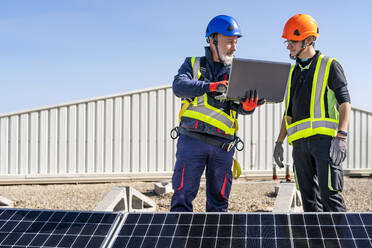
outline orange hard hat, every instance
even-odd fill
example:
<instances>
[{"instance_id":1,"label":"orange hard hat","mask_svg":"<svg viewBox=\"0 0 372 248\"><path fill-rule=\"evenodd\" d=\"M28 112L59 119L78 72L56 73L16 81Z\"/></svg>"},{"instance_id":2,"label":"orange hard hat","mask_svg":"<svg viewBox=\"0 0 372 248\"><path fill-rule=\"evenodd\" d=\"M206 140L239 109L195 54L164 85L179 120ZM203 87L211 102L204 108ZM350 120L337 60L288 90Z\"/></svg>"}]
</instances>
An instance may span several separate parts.
<instances>
[{"instance_id":1,"label":"orange hard hat","mask_svg":"<svg viewBox=\"0 0 372 248\"><path fill-rule=\"evenodd\" d=\"M297 14L290 18L286 23L283 30L282 38L284 38L288 40L292 40L301 41L305 39L310 36L314 36L317 37L319 36L319 31L317 23L314 19L314 18L309 15L305 14Z\"/></svg>"}]
</instances>

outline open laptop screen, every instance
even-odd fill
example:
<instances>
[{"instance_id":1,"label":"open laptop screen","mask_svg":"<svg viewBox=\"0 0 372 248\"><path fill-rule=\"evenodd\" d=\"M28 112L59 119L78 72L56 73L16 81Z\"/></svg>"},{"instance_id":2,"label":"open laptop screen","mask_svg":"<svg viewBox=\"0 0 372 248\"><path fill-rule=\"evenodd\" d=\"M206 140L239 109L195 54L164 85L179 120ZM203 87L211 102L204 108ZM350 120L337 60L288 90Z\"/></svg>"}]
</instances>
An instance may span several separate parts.
<instances>
[{"instance_id":1,"label":"open laptop screen","mask_svg":"<svg viewBox=\"0 0 372 248\"><path fill-rule=\"evenodd\" d=\"M291 64L289 63L254 60L248 59L234 58L232 64L230 73L229 84L226 95L226 99L240 99L245 97L246 91L253 90L257 90L260 98L265 98L267 102L271 102L278 103L283 101Z\"/></svg>"}]
</instances>

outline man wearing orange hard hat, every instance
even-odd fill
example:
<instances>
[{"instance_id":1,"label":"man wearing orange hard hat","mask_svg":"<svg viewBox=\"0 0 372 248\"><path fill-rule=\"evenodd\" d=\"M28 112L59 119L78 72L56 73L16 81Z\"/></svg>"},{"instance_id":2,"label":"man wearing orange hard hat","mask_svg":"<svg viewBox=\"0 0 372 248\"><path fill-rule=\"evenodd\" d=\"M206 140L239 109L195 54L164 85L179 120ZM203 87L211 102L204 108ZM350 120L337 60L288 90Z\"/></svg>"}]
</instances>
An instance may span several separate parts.
<instances>
[{"instance_id":1,"label":"man wearing orange hard hat","mask_svg":"<svg viewBox=\"0 0 372 248\"><path fill-rule=\"evenodd\" d=\"M286 136L289 144L293 146L293 152L294 170L297 186L301 193L304 211L309 212L327 211L338 212L347 211L341 192L343 188L343 173L342 162L346 159L348 128L349 118L351 109L350 104L350 97L347 87L347 82L342 68L339 62L335 59L324 55L314 48L316 40L319 36L319 29L317 23L311 16L304 14L297 14L288 20L284 28L282 37L286 39L285 43L292 59L297 60L290 70L285 101L285 111L280 132L274 150L274 159L279 167L283 167L283 142Z\"/></svg>"}]
</instances>

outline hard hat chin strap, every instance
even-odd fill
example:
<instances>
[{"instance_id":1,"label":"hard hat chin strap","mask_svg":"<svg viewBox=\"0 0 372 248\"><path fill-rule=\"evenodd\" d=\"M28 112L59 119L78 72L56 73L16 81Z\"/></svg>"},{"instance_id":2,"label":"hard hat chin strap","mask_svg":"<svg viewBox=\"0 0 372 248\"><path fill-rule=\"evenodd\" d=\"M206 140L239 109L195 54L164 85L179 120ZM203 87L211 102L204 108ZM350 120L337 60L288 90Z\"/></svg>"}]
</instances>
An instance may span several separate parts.
<instances>
[{"instance_id":1,"label":"hard hat chin strap","mask_svg":"<svg viewBox=\"0 0 372 248\"><path fill-rule=\"evenodd\" d=\"M219 61L222 62L224 62L220 55L218 45L218 36L216 33L213 38L213 43L215 46Z\"/></svg>"},{"instance_id":2,"label":"hard hat chin strap","mask_svg":"<svg viewBox=\"0 0 372 248\"><path fill-rule=\"evenodd\" d=\"M302 41L302 46L300 51L294 56L291 56L291 54L289 54L289 57L294 60L296 60L305 49L310 46L313 45L315 46L315 44L313 40L308 46L305 42L305 40Z\"/></svg>"}]
</instances>

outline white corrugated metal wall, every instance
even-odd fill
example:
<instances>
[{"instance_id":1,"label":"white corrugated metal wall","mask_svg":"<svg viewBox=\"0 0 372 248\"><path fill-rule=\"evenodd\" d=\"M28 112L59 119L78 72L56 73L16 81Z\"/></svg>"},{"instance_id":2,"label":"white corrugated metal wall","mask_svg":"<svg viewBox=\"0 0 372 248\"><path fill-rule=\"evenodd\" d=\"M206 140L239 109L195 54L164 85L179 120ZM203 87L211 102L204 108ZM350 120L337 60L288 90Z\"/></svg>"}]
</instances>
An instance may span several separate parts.
<instances>
[{"instance_id":1,"label":"white corrugated metal wall","mask_svg":"<svg viewBox=\"0 0 372 248\"><path fill-rule=\"evenodd\" d=\"M0 178L42 178L68 177L129 176L133 175L150 176L171 173L175 160L176 142L170 138L169 131L177 124L180 100L174 96L170 86L151 89L60 105L23 112L0 115ZM283 108L281 104L266 104L250 116L239 116L239 122L240 126L239 135L245 142L246 146L245 151L237 153L237 157L243 167L244 171L250 173L271 173L273 160L272 155L274 143L279 131ZM350 123L349 154L346 165L346 169L372 169L372 113L353 108ZM286 147L286 162L291 163L290 149Z\"/></svg>"}]
</instances>

